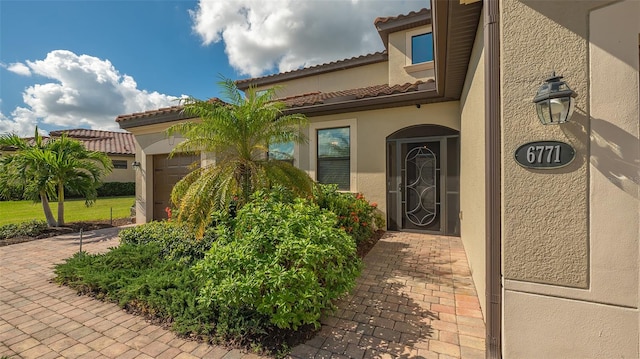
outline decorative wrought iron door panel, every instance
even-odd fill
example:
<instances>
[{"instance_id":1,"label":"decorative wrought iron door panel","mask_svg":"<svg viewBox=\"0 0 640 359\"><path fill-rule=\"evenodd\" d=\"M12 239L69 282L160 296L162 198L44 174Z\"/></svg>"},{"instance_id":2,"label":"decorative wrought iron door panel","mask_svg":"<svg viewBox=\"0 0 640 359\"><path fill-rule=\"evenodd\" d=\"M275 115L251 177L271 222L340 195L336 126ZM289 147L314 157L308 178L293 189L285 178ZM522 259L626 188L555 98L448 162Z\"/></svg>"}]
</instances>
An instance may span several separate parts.
<instances>
[{"instance_id":1,"label":"decorative wrought iron door panel","mask_svg":"<svg viewBox=\"0 0 640 359\"><path fill-rule=\"evenodd\" d=\"M401 229L420 230L435 232L442 232L441 223L441 213L442 209L441 198L441 140L436 141L400 143L400 172L401 176L400 197L401 202L400 206L402 219L401 224Z\"/></svg>"},{"instance_id":2,"label":"decorative wrought iron door panel","mask_svg":"<svg viewBox=\"0 0 640 359\"><path fill-rule=\"evenodd\" d=\"M414 148L407 153L404 159L405 174L404 211L407 220L412 224L419 227L425 227L433 223L436 219L438 215L438 208L439 204L437 200L438 195L437 178L439 170L436 155L426 146Z\"/></svg>"}]
</instances>

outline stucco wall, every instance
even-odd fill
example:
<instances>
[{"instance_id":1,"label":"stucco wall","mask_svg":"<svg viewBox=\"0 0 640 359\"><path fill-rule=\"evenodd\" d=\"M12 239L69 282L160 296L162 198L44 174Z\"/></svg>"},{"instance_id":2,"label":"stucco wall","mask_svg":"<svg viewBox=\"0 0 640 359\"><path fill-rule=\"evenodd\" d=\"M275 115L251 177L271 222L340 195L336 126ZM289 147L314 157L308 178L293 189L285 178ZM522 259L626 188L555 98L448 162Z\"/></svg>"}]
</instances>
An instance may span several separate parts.
<instances>
[{"instance_id":1,"label":"stucco wall","mask_svg":"<svg viewBox=\"0 0 640 359\"><path fill-rule=\"evenodd\" d=\"M281 98L313 92L330 92L384 84L388 82L388 61L337 71L320 74L278 83L277 97ZM257 89L264 89L273 87L272 84L267 86L260 87Z\"/></svg>"},{"instance_id":2,"label":"stucco wall","mask_svg":"<svg viewBox=\"0 0 640 359\"><path fill-rule=\"evenodd\" d=\"M431 31L431 25L427 25L418 27L405 31L396 32L389 34L388 41L389 67L389 74L388 83L392 85L397 84L414 83L420 80L424 81L434 78L434 73L433 62L416 65L411 65L410 48L410 40L411 36Z\"/></svg>"},{"instance_id":3,"label":"stucco wall","mask_svg":"<svg viewBox=\"0 0 640 359\"><path fill-rule=\"evenodd\" d=\"M309 118L310 126L303 131L309 136L309 143L295 146L295 165L306 170L315 181L315 129L328 128L344 126L350 126L352 153L352 180L351 191L363 193L372 202L377 202L381 211L386 214L386 137L400 129L419 124L434 124L460 130L460 104L456 101L424 105L419 108L412 106L371 111L366 111L314 117ZM141 167L136 171L136 197L137 223L144 223L151 220L153 215L153 155L169 153L182 138L166 138L165 131L169 123L130 129L136 139L136 160L141 162Z\"/></svg>"},{"instance_id":4,"label":"stucco wall","mask_svg":"<svg viewBox=\"0 0 640 359\"><path fill-rule=\"evenodd\" d=\"M587 104L588 83L587 11L592 4L588 2L551 2L504 0L501 7L502 31L503 37L501 53L502 87L503 178L504 268L505 278L518 280L584 288L588 287L588 181L588 136L584 129L588 129L589 124L584 114ZM576 99L576 112L571 123L564 126L544 126L538 121L532 100L538 87L554 70L565 79L579 95ZM520 144L537 140L558 140L572 145L576 150L576 159L567 167L556 170L530 170L520 167L513 159L513 153ZM562 18L563 26L556 23Z\"/></svg>"},{"instance_id":5,"label":"stucco wall","mask_svg":"<svg viewBox=\"0 0 640 359\"><path fill-rule=\"evenodd\" d=\"M479 24L476 37L460 102L461 122L461 165L460 186L461 236L465 249L483 313L485 313L486 304L485 291L486 284L485 217L485 144L484 115L485 111L484 72L483 25Z\"/></svg>"},{"instance_id":6,"label":"stucco wall","mask_svg":"<svg viewBox=\"0 0 640 359\"><path fill-rule=\"evenodd\" d=\"M122 169L114 168L112 172L107 176L103 180L103 182L135 182L135 172L131 165L134 160L134 156L123 156L109 155L109 159L117 161L127 161L127 169Z\"/></svg>"},{"instance_id":7,"label":"stucco wall","mask_svg":"<svg viewBox=\"0 0 640 359\"><path fill-rule=\"evenodd\" d=\"M181 142L183 139L178 136L167 137L165 131L173 123L166 123L156 125L133 128L129 130L134 134L136 146L136 161L141 163L140 168L135 170L136 178L136 223L145 223L153 220L153 185L154 181L153 176L153 155L170 153L177 143Z\"/></svg>"},{"instance_id":8,"label":"stucco wall","mask_svg":"<svg viewBox=\"0 0 640 359\"><path fill-rule=\"evenodd\" d=\"M501 4L502 39L503 213L503 263L505 275L503 349L505 357L531 358L548 357L639 357L638 285L640 220L640 152L638 96L638 35L640 31L640 2L632 0L620 2L603 1L595 2L572 1L554 2L503 0ZM570 123L557 126L544 126L538 123L531 100L537 88L552 69L562 76L577 93L575 113ZM526 170L515 164L512 155L518 145L531 140L561 140L576 148L577 155L573 164L560 170L546 171Z\"/></svg>"},{"instance_id":9,"label":"stucco wall","mask_svg":"<svg viewBox=\"0 0 640 359\"><path fill-rule=\"evenodd\" d=\"M378 203L380 210L386 213L386 138L397 130L407 127L420 124L437 124L460 131L459 104L456 100L451 102L423 105L419 108L412 106L379 110L348 113L337 115L321 116L309 118L312 129L351 125L351 137L356 139L355 147L355 154L352 150L352 166L355 166L356 173L352 173L352 182L351 191L363 193L369 201ZM299 146L296 151L296 165L305 170L315 179L315 166L311 166L314 161L312 157L315 144L315 133L307 132L310 139L308 144Z\"/></svg>"}]
</instances>

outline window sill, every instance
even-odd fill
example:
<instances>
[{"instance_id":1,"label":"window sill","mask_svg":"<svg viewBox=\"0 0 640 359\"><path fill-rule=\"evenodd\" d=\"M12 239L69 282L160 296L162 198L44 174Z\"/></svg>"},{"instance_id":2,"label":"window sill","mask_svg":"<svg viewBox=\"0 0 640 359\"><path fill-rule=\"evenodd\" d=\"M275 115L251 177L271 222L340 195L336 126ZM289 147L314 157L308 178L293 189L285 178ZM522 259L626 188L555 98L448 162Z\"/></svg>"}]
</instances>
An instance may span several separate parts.
<instances>
[{"instance_id":1,"label":"window sill","mask_svg":"<svg viewBox=\"0 0 640 359\"><path fill-rule=\"evenodd\" d=\"M408 65L404 67L405 71L409 73L412 73L420 71L429 70L434 68L434 62L432 61L428 61L430 62L425 62L421 63Z\"/></svg>"}]
</instances>

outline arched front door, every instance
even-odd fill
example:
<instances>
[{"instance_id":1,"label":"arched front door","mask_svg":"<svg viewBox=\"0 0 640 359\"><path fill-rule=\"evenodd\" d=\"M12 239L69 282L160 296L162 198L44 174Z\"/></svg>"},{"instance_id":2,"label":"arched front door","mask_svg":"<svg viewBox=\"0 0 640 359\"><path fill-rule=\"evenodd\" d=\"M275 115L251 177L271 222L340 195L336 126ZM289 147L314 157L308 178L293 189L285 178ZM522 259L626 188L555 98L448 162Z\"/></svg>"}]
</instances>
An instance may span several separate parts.
<instances>
[{"instance_id":1,"label":"arched front door","mask_svg":"<svg viewBox=\"0 0 640 359\"><path fill-rule=\"evenodd\" d=\"M387 138L387 218L388 228L392 230L408 230L450 235L459 235L459 136L457 131L440 126L430 125L423 125L400 130Z\"/></svg>"}]
</instances>

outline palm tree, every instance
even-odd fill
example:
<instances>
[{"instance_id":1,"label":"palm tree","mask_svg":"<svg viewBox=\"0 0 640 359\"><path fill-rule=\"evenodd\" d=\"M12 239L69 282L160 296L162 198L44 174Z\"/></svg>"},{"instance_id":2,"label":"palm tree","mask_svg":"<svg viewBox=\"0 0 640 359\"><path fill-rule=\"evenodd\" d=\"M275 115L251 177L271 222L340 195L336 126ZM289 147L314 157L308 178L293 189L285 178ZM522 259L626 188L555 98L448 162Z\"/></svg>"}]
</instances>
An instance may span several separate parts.
<instances>
[{"instance_id":1,"label":"palm tree","mask_svg":"<svg viewBox=\"0 0 640 359\"><path fill-rule=\"evenodd\" d=\"M77 193L84 197L86 206L91 206L97 197L97 188L101 183L101 178L111 172L113 168L112 162L106 154L102 152L92 151L87 150L81 142L70 138L65 133L62 136L50 142L47 146L51 154L47 159L49 170L50 179L57 189L58 209L58 226L64 225L64 208L65 186L71 188Z\"/></svg>"},{"instance_id":2,"label":"palm tree","mask_svg":"<svg viewBox=\"0 0 640 359\"><path fill-rule=\"evenodd\" d=\"M0 136L0 148L5 148L15 152L11 154L5 153L0 159L0 186L4 192L13 187L18 187L24 190L23 198L41 202L47 223L49 227L53 227L57 225L49 205L48 197L56 194L52 184L49 180L47 162L45 158L49 156L45 144L36 127L34 137L32 141L21 138L14 134Z\"/></svg>"},{"instance_id":3,"label":"palm tree","mask_svg":"<svg viewBox=\"0 0 640 359\"><path fill-rule=\"evenodd\" d=\"M0 183L6 189L12 186L20 186L24 188L25 198L41 202L47 223L51 227L64 225L64 187L67 186L85 197L85 202L88 207L95 201L101 177L111 172L112 168L112 163L106 154L100 152L88 151L81 142L69 138L65 135L45 142L36 129L34 140L22 139L15 134L0 136L0 147L9 147L16 152L0 158ZM49 196L58 200L58 221L55 220L49 206Z\"/></svg>"},{"instance_id":4,"label":"palm tree","mask_svg":"<svg viewBox=\"0 0 640 359\"><path fill-rule=\"evenodd\" d=\"M200 119L171 126L167 131L169 136L180 132L186 139L177 145L171 154L208 152L215 154L215 163L195 170L177 183L172 192L172 201L179 206L178 220L185 221L200 233L204 231L213 213L220 210L226 211L233 202L241 206L248 201L251 194L257 189L270 187L277 184L291 189L301 195L311 194L312 181L308 175L288 162L269 158L268 153L269 144L294 142L299 143L306 141L306 137L299 129L307 123L306 116L299 114L283 115L285 103L274 101L275 89L257 92L255 88L248 89L245 97L232 80L226 79L220 82L227 102L216 100L204 101L191 98L184 100L184 112Z\"/></svg>"}]
</instances>

